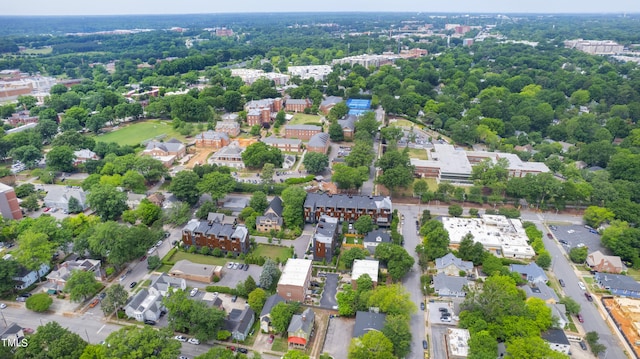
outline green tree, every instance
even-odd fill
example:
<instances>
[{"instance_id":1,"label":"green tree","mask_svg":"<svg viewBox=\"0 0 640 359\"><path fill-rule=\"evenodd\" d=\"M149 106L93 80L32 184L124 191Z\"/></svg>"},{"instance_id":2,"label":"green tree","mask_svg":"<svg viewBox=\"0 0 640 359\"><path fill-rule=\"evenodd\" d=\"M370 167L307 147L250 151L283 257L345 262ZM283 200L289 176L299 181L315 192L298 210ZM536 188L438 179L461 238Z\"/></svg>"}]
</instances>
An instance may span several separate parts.
<instances>
[{"instance_id":1,"label":"green tree","mask_svg":"<svg viewBox=\"0 0 640 359\"><path fill-rule=\"evenodd\" d=\"M157 268L161 266L159 265L162 265L162 260L157 256L151 256L146 260L148 261L147 268L152 270Z\"/></svg>"},{"instance_id":2,"label":"green tree","mask_svg":"<svg viewBox=\"0 0 640 359\"><path fill-rule=\"evenodd\" d=\"M162 217L162 209L157 205L144 198L136 210L137 215L141 220L143 224L149 226Z\"/></svg>"},{"instance_id":3,"label":"green tree","mask_svg":"<svg viewBox=\"0 0 640 359\"><path fill-rule=\"evenodd\" d=\"M58 132L58 125L55 121L48 119L43 119L41 118L35 128L35 131L39 133L42 138L47 141L52 139Z\"/></svg>"},{"instance_id":4,"label":"green tree","mask_svg":"<svg viewBox=\"0 0 640 359\"><path fill-rule=\"evenodd\" d=\"M327 155L322 153L312 152L308 152L305 156L303 162L303 166L304 164L306 170L311 173L316 174L322 173L327 168L329 164L329 160Z\"/></svg>"},{"instance_id":5,"label":"green tree","mask_svg":"<svg viewBox=\"0 0 640 359\"><path fill-rule=\"evenodd\" d=\"M174 291L171 295L164 298L163 302L167 309L168 313L167 317L171 330L182 332L188 332L201 341L213 339L217 337L217 331L222 328L225 316L225 312L216 308L210 308L203 302L190 300L185 291Z\"/></svg>"},{"instance_id":6,"label":"green tree","mask_svg":"<svg viewBox=\"0 0 640 359\"><path fill-rule=\"evenodd\" d=\"M249 206L257 212L261 214L266 210L269 205L266 194L264 192L258 191L254 192L249 203Z\"/></svg>"},{"instance_id":7,"label":"green tree","mask_svg":"<svg viewBox=\"0 0 640 359\"><path fill-rule=\"evenodd\" d=\"M574 315L580 313L581 309L581 308L580 304L576 302L573 298L566 296L560 299L559 303L565 305L567 313Z\"/></svg>"},{"instance_id":8,"label":"green tree","mask_svg":"<svg viewBox=\"0 0 640 359\"><path fill-rule=\"evenodd\" d=\"M347 115L349 111L349 109L345 102L344 101L334 105L329 112L328 117L331 120L336 120L341 119Z\"/></svg>"},{"instance_id":9,"label":"green tree","mask_svg":"<svg viewBox=\"0 0 640 359\"><path fill-rule=\"evenodd\" d=\"M448 214L454 217L458 217L462 215L463 211L463 210L462 206L458 205L452 205L448 207Z\"/></svg>"},{"instance_id":10,"label":"green tree","mask_svg":"<svg viewBox=\"0 0 640 359\"><path fill-rule=\"evenodd\" d=\"M235 353L224 347L214 347L207 351L207 352L196 357L196 359L235 359L236 357Z\"/></svg>"},{"instance_id":11,"label":"green tree","mask_svg":"<svg viewBox=\"0 0 640 359\"><path fill-rule=\"evenodd\" d=\"M273 164L271 163L266 163L262 168L260 175L260 177L263 182L263 183L268 184L273 182L273 177L275 174L275 168Z\"/></svg>"},{"instance_id":12,"label":"green tree","mask_svg":"<svg viewBox=\"0 0 640 359\"><path fill-rule=\"evenodd\" d=\"M101 284L96 279L94 273L90 271L74 270L70 275L65 286L65 291L70 293L70 299L73 301L80 302L93 295L101 288Z\"/></svg>"},{"instance_id":13,"label":"green tree","mask_svg":"<svg viewBox=\"0 0 640 359\"><path fill-rule=\"evenodd\" d=\"M346 190L354 189L358 189L362 186L364 182L368 180L369 176L369 167L362 166L362 167L355 168L342 164L336 164L333 168L332 181L337 184L338 188Z\"/></svg>"},{"instance_id":14,"label":"green tree","mask_svg":"<svg viewBox=\"0 0 640 359\"><path fill-rule=\"evenodd\" d=\"M201 178L193 171L179 171L172 180L169 189L180 201L184 201L190 205L194 205L199 201L201 191L197 188Z\"/></svg>"},{"instance_id":15,"label":"green tree","mask_svg":"<svg viewBox=\"0 0 640 359\"><path fill-rule=\"evenodd\" d=\"M77 198L73 196L71 196L68 201L68 212L71 213L79 213L83 211L84 209Z\"/></svg>"},{"instance_id":16,"label":"green tree","mask_svg":"<svg viewBox=\"0 0 640 359\"><path fill-rule=\"evenodd\" d=\"M26 300L26 308L35 312L41 313L42 312L46 312L49 308L53 302L53 299L46 293L40 293L33 295Z\"/></svg>"},{"instance_id":17,"label":"green tree","mask_svg":"<svg viewBox=\"0 0 640 359\"><path fill-rule=\"evenodd\" d=\"M340 142L344 140L344 133L342 127L339 123L335 122L329 126L328 131L331 141L336 142Z\"/></svg>"},{"instance_id":18,"label":"green tree","mask_svg":"<svg viewBox=\"0 0 640 359\"><path fill-rule=\"evenodd\" d=\"M299 187L287 187L282 191L281 197L284 205L283 214L282 213L285 225L289 228L302 228L304 224L304 210L303 206L307 194L305 190Z\"/></svg>"},{"instance_id":19,"label":"green tree","mask_svg":"<svg viewBox=\"0 0 640 359\"><path fill-rule=\"evenodd\" d=\"M422 179L415 181L413 184L413 191L416 196L421 199L423 195L429 191L428 183L423 179Z\"/></svg>"},{"instance_id":20,"label":"green tree","mask_svg":"<svg viewBox=\"0 0 640 359\"><path fill-rule=\"evenodd\" d=\"M24 208L29 211L34 211L39 209L40 207L38 195L34 193L28 196L24 199L20 205ZM72 199L75 197L71 197Z\"/></svg>"},{"instance_id":21,"label":"green tree","mask_svg":"<svg viewBox=\"0 0 640 359\"><path fill-rule=\"evenodd\" d=\"M375 155L371 143L366 141L356 141L355 145L352 148L350 153L345 158L345 163L350 167L357 167L364 166L368 168L371 164Z\"/></svg>"},{"instance_id":22,"label":"green tree","mask_svg":"<svg viewBox=\"0 0 640 359\"><path fill-rule=\"evenodd\" d=\"M119 284L115 284L108 287L105 292L105 298L101 302L101 307L105 316L115 312L119 308L123 307L126 303L128 299L129 295L125 288Z\"/></svg>"},{"instance_id":23,"label":"green tree","mask_svg":"<svg viewBox=\"0 0 640 359\"><path fill-rule=\"evenodd\" d=\"M249 293L247 302L252 309L257 313L260 313L266 301L267 297L266 293L262 288L257 288Z\"/></svg>"},{"instance_id":24,"label":"green tree","mask_svg":"<svg viewBox=\"0 0 640 359\"><path fill-rule=\"evenodd\" d=\"M582 247L573 247L570 251L569 256L571 260L575 263L581 264L585 262L588 255L588 247L584 246Z\"/></svg>"},{"instance_id":25,"label":"green tree","mask_svg":"<svg viewBox=\"0 0 640 359\"><path fill-rule=\"evenodd\" d=\"M355 259L365 259L369 255L368 251L362 248L357 247L353 247L341 253L340 260L346 268L351 268Z\"/></svg>"},{"instance_id":26,"label":"green tree","mask_svg":"<svg viewBox=\"0 0 640 359\"><path fill-rule=\"evenodd\" d=\"M393 352L396 357L401 358L405 357L409 354L412 339L411 330L408 317L400 315L389 315L386 319L382 332L393 344Z\"/></svg>"},{"instance_id":27,"label":"green tree","mask_svg":"<svg viewBox=\"0 0 640 359\"><path fill-rule=\"evenodd\" d=\"M143 194L146 192L147 188L145 184L145 178L138 172L133 170L129 170L123 175L122 180L122 186L126 189L131 191L137 194Z\"/></svg>"},{"instance_id":28,"label":"green tree","mask_svg":"<svg viewBox=\"0 0 640 359\"><path fill-rule=\"evenodd\" d=\"M480 331L475 333L470 337L468 344L469 344L469 354L468 358L473 359L495 359L498 354L498 343L495 337L493 337L489 331L485 330Z\"/></svg>"},{"instance_id":29,"label":"green tree","mask_svg":"<svg viewBox=\"0 0 640 359\"><path fill-rule=\"evenodd\" d=\"M91 191L87 196L87 200L92 209L105 221L117 219L127 207L126 201L127 199L126 193L120 191L113 186L109 185L93 186Z\"/></svg>"},{"instance_id":30,"label":"green tree","mask_svg":"<svg viewBox=\"0 0 640 359\"><path fill-rule=\"evenodd\" d=\"M591 332L586 333L585 338L591 349L592 353L596 356L605 351L607 348L599 342L599 337L598 333L594 331L589 331Z\"/></svg>"},{"instance_id":31,"label":"green tree","mask_svg":"<svg viewBox=\"0 0 640 359\"><path fill-rule=\"evenodd\" d=\"M613 220L615 216L614 212L610 211L609 209L595 206L590 206L584 211L583 218L587 224L597 229L602 223L607 222Z\"/></svg>"},{"instance_id":32,"label":"green tree","mask_svg":"<svg viewBox=\"0 0 640 359\"><path fill-rule=\"evenodd\" d=\"M80 336L64 328L55 321L51 321L37 328L36 332L29 337L29 345L17 349L15 353L15 359L22 359L39 358L46 359L57 359L64 358L66 359L79 358L82 354L87 344Z\"/></svg>"},{"instance_id":33,"label":"green tree","mask_svg":"<svg viewBox=\"0 0 640 359\"><path fill-rule=\"evenodd\" d=\"M289 350L289 351L285 353L285 355L280 359L310 359L310 356L305 354L302 352L298 350Z\"/></svg>"},{"instance_id":34,"label":"green tree","mask_svg":"<svg viewBox=\"0 0 640 359\"><path fill-rule=\"evenodd\" d=\"M403 132L401 128L393 126L389 127L386 127L381 129L381 137L385 139L387 141L391 143L397 143L403 136Z\"/></svg>"},{"instance_id":35,"label":"green tree","mask_svg":"<svg viewBox=\"0 0 640 359\"><path fill-rule=\"evenodd\" d=\"M137 359L156 358L167 359L179 357L180 353L181 343L172 339L174 334L167 328L157 330L147 326L140 327L136 326L128 326L110 334L106 339L106 358L110 359L121 358Z\"/></svg>"},{"instance_id":36,"label":"green tree","mask_svg":"<svg viewBox=\"0 0 640 359\"><path fill-rule=\"evenodd\" d=\"M411 255L400 245L389 243L382 243L376 247L375 253L375 257L387 265L389 274L393 280L397 281L402 279L411 269L415 261Z\"/></svg>"},{"instance_id":37,"label":"green tree","mask_svg":"<svg viewBox=\"0 0 640 359\"><path fill-rule=\"evenodd\" d=\"M197 186L200 192L205 193L209 193L214 201L217 201L223 198L234 189L236 183L234 178L230 174L226 173L217 172L213 172L205 175L202 180Z\"/></svg>"},{"instance_id":38,"label":"green tree","mask_svg":"<svg viewBox=\"0 0 640 359\"><path fill-rule=\"evenodd\" d=\"M242 158L245 165L250 168L262 168L267 163L273 164L277 168L281 168L283 161L283 157L281 151L277 148L269 146L262 142L256 142L256 143L249 145L242 154Z\"/></svg>"},{"instance_id":39,"label":"green tree","mask_svg":"<svg viewBox=\"0 0 640 359\"><path fill-rule=\"evenodd\" d=\"M384 171L382 175L378 176L376 182L385 186L392 193L397 187L405 188L411 184L414 179L413 170L413 166L400 166L391 168Z\"/></svg>"},{"instance_id":40,"label":"green tree","mask_svg":"<svg viewBox=\"0 0 640 359\"><path fill-rule=\"evenodd\" d=\"M552 350L541 337L517 337L507 342L506 351L507 353L506 358L515 359L533 359L537 358L560 359L564 359L568 357L562 353Z\"/></svg>"},{"instance_id":41,"label":"green tree","mask_svg":"<svg viewBox=\"0 0 640 359\"><path fill-rule=\"evenodd\" d=\"M485 254L485 250L481 242L474 242L473 235L469 233L464 237L460 243L458 250L458 254L461 259L467 261L472 261L476 266L481 264L483 260Z\"/></svg>"},{"instance_id":42,"label":"green tree","mask_svg":"<svg viewBox=\"0 0 640 359\"><path fill-rule=\"evenodd\" d=\"M544 250L539 253L537 258L536 259L536 264L537 264L542 268L546 270L547 269L551 266L552 260L552 259L548 251Z\"/></svg>"},{"instance_id":43,"label":"green tree","mask_svg":"<svg viewBox=\"0 0 640 359\"><path fill-rule=\"evenodd\" d=\"M65 146L60 146L58 147L54 147L47 153L46 160L46 164L52 169L58 171L66 172L70 172L74 170L73 164L75 157L73 150L69 147Z\"/></svg>"},{"instance_id":44,"label":"green tree","mask_svg":"<svg viewBox=\"0 0 640 359\"><path fill-rule=\"evenodd\" d=\"M290 323L292 317L295 312L295 305L284 303L286 302L278 302L272 309L270 314L271 318L271 323L273 328L276 333L285 333Z\"/></svg>"},{"instance_id":45,"label":"green tree","mask_svg":"<svg viewBox=\"0 0 640 359\"><path fill-rule=\"evenodd\" d=\"M349 347L348 359L391 359L395 358L393 351L393 343L381 332L372 330L368 332L360 338L353 338Z\"/></svg>"},{"instance_id":46,"label":"green tree","mask_svg":"<svg viewBox=\"0 0 640 359\"><path fill-rule=\"evenodd\" d=\"M378 130L379 125L380 125L376 119L374 112L366 112L355 124L355 129L357 133L359 131L368 133L372 139Z\"/></svg>"},{"instance_id":47,"label":"green tree","mask_svg":"<svg viewBox=\"0 0 640 359\"><path fill-rule=\"evenodd\" d=\"M401 283L377 287L376 288L367 299L367 307L378 307L380 311L389 315L398 315L409 316L416 312L416 306L411 299L409 294Z\"/></svg>"},{"instance_id":48,"label":"green tree","mask_svg":"<svg viewBox=\"0 0 640 359\"><path fill-rule=\"evenodd\" d=\"M277 266L275 262L269 258L268 258L263 265L261 274L259 280L261 287L270 290L275 288L280 277L281 273Z\"/></svg>"},{"instance_id":49,"label":"green tree","mask_svg":"<svg viewBox=\"0 0 640 359\"><path fill-rule=\"evenodd\" d=\"M39 271L42 265L50 265L51 259L54 252L55 244L49 241L47 234L34 232L29 229L19 235L17 239L18 245L18 249L13 252L15 257L18 262L28 269L34 271Z\"/></svg>"},{"instance_id":50,"label":"green tree","mask_svg":"<svg viewBox=\"0 0 640 359\"><path fill-rule=\"evenodd\" d=\"M364 216L360 216L354 223L353 226L359 234L365 234L371 232L374 228L373 220L372 220L371 216L367 215L362 215Z\"/></svg>"},{"instance_id":51,"label":"green tree","mask_svg":"<svg viewBox=\"0 0 640 359\"><path fill-rule=\"evenodd\" d=\"M13 278L18 271L18 265L15 260L10 260L0 259L0 294L6 295L14 290L15 286Z\"/></svg>"},{"instance_id":52,"label":"green tree","mask_svg":"<svg viewBox=\"0 0 640 359\"><path fill-rule=\"evenodd\" d=\"M21 198L27 197L29 195L35 193L35 187L33 184L29 183L25 183L16 187L15 190L16 197Z\"/></svg>"},{"instance_id":53,"label":"green tree","mask_svg":"<svg viewBox=\"0 0 640 359\"><path fill-rule=\"evenodd\" d=\"M432 261L445 255L449 252L448 245L449 247L449 237L448 233L444 228L441 222L436 220L429 220L420 228L420 234L425 236L422 247L418 252L426 256L428 261Z\"/></svg>"}]
</instances>

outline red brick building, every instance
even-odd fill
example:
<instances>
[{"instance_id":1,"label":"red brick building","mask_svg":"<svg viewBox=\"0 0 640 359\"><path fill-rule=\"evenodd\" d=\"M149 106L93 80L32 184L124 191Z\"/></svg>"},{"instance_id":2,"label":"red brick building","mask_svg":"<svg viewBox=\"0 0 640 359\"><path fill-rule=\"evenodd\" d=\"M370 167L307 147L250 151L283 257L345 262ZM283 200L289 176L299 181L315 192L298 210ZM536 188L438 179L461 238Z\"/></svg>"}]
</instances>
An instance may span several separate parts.
<instances>
[{"instance_id":1,"label":"red brick building","mask_svg":"<svg viewBox=\"0 0 640 359\"><path fill-rule=\"evenodd\" d=\"M203 147L217 149L227 146L230 142L229 136L223 132L217 132L210 130L200 134L196 136L196 147Z\"/></svg>"},{"instance_id":2,"label":"red brick building","mask_svg":"<svg viewBox=\"0 0 640 359\"><path fill-rule=\"evenodd\" d=\"M233 252L234 254L247 253L250 245L249 242L248 231L245 226L236 224L236 218L215 213L211 213L207 221L192 220L182 229L182 240L185 245L189 246L194 245L198 248L207 247L211 249L218 248L225 253Z\"/></svg>"},{"instance_id":3,"label":"red brick building","mask_svg":"<svg viewBox=\"0 0 640 359\"><path fill-rule=\"evenodd\" d=\"M352 223L356 221L361 215L369 215L378 226L389 226L391 222L393 209L390 197L377 196L347 195L337 195L309 193L305 199L304 208L304 218L307 223L316 223L320 220L321 216L325 215L336 218L341 222L346 221Z\"/></svg>"},{"instance_id":4,"label":"red brick building","mask_svg":"<svg viewBox=\"0 0 640 359\"><path fill-rule=\"evenodd\" d=\"M287 99L285 105L285 110L289 112L303 112L307 108L311 108L312 106L312 102L308 99Z\"/></svg>"},{"instance_id":5,"label":"red brick building","mask_svg":"<svg viewBox=\"0 0 640 359\"><path fill-rule=\"evenodd\" d=\"M321 132L313 136L309 141L307 145L307 150L310 152L315 152L319 153L326 154L330 144L330 138L329 134Z\"/></svg>"},{"instance_id":6,"label":"red brick building","mask_svg":"<svg viewBox=\"0 0 640 359\"><path fill-rule=\"evenodd\" d=\"M23 218L22 212L17 198L15 192L13 188L7 185L0 183L0 213L4 218L17 220Z\"/></svg>"},{"instance_id":7,"label":"red brick building","mask_svg":"<svg viewBox=\"0 0 640 359\"><path fill-rule=\"evenodd\" d=\"M322 127L314 125L287 125L285 129L285 138L296 138L302 140L310 140L313 136L317 134L322 133Z\"/></svg>"}]
</instances>

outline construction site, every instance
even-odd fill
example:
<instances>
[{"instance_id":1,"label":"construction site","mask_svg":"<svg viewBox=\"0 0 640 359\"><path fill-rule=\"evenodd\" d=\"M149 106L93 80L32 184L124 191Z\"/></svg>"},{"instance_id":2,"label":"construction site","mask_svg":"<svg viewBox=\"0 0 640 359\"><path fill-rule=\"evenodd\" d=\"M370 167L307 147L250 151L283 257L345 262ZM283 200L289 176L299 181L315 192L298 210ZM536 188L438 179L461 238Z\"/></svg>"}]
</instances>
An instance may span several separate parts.
<instances>
[{"instance_id":1,"label":"construction site","mask_svg":"<svg viewBox=\"0 0 640 359\"><path fill-rule=\"evenodd\" d=\"M635 357L640 357L640 299L636 299L612 297L606 297L602 299L603 304L614 320L619 329L634 352Z\"/></svg>"}]
</instances>

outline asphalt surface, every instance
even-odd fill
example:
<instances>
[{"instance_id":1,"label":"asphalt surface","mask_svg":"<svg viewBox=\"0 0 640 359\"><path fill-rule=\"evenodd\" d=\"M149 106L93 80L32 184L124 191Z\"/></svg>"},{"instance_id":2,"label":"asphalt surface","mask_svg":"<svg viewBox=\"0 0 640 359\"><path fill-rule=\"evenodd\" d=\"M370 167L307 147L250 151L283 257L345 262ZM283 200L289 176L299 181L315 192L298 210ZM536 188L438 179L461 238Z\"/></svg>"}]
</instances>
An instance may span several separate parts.
<instances>
[{"instance_id":1,"label":"asphalt surface","mask_svg":"<svg viewBox=\"0 0 640 359\"><path fill-rule=\"evenodd\" d=\"M338 282L338 274L332 273L326 273L326 278L324 287L322 295L320 302L320 307L327 309L333 309L334 306L337 306L337 300L336 298Z\"/></svg>"}]
</instances>

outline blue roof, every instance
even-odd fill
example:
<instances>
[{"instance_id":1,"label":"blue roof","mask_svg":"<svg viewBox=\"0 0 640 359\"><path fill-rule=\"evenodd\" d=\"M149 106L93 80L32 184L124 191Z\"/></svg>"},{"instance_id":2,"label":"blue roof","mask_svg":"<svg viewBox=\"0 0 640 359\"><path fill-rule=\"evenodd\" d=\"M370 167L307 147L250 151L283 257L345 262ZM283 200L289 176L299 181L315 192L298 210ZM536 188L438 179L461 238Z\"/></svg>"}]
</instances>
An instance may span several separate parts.
<instances>
[{"instance_id":1,"label":"blue roof","mask_svg":"<svg viewBox=\"0 0 640 359\"><path fill-rule=\"evenodd\" d=\"M371 105L371 100L367 99L348 99L346 102L348 108L353 109L369 109Z\"/></svg>"}]
</instances>

